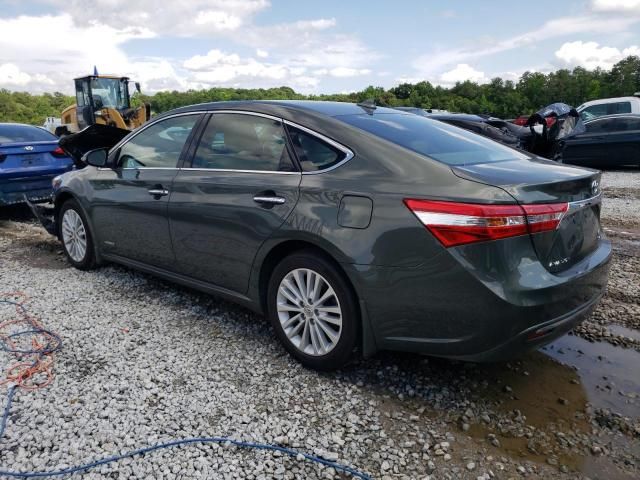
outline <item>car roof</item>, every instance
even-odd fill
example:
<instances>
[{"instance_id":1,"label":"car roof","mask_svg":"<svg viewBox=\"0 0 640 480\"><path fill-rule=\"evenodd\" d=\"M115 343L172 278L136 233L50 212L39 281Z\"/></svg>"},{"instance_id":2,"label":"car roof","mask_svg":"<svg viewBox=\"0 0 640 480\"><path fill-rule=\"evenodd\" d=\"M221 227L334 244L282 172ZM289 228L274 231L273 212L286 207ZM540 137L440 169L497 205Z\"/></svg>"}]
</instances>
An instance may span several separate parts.
<instances>
[{"instance_id":1,"label":"car roof","mask_svg":"<svg viewBox=\"0 0 640 480\"><path fill-rule=\"evenodd\" d=\"M245 101L229 101L204 103L182 107L167 113L175 113L195 111L222 110L228 109L233 110L241 110L245 109L265 113L271 113L277 116L282 110L321 114L325 116L334 117L344 115L352 115L369 113L374 115L379 114L403 114L403 112L395 109L377 106L373 109L353 103L330 101L296 100L249 100Z\"/></svg>"},{"instance_id":2,"label":"car roof","mask_svg":"<svg viewBox=\"0 0 640 480\"><path fill-rule=\"evenodd\" d=\"M594 105L605 104L625 101L634 102L640 102L640 98L633 96L628 96L624 97L616 97L601 99L593 100L585 102L577 108L583 108Z\"/></svg>"}]
</instances>

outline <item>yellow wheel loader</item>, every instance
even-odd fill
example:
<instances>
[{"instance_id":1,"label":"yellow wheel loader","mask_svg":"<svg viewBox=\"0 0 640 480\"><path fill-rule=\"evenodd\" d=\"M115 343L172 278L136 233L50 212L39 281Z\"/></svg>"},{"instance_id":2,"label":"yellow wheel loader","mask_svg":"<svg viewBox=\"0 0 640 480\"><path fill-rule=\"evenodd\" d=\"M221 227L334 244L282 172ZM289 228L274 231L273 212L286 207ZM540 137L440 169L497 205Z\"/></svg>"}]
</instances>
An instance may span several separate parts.
<instances>
[{"instance_id":1,"label":"yellow wheel loader","mask_svg":"<svg viewBox=\"0 0 640 480\"><path fill-rule=\"evenodd\" d=\"M150 104L145 104L136 108L131 108L131 98L129 92L129 78L103 75L91 75L74 79L75 84L76 104L67 108L62 112L60 125L56 126L54 133L58 136L63 136L78 132L92 125L99 124L127 130L133 130L150 119ZM135 83L136 90L140 92L140 83Z\"/></svg>"}]
</instances>

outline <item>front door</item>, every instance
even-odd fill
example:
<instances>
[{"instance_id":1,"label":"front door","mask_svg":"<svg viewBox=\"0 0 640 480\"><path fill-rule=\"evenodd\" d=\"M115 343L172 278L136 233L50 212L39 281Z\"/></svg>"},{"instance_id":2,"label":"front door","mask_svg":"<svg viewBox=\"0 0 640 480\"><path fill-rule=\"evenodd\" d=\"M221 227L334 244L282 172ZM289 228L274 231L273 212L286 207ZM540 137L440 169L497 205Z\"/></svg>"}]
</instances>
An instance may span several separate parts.
<instances>
[{"instance_id":1,"label":"front door","mask_svg":"<svg viewBox=\"0 0 640 480\"><path fill-rule=\"evenodd\" d=\"M171 241L167 216L168 201L171 194L172 182L178 171L178 164L188 139L198 119L198 113L167 118L154 123L133 136L116 151L111 153L116 159L116 167L112 169L100 169L91 182L94 198L91 213L101 251L163 268L172 268L175 262Z\"/></svg>"},{"instance_id":2,"label":"front door","mask_svg":"<svg viewBox=\"0 0 640 480\"><path fill-rule=\"evenodd\" d=\"M174 180L169 207L170 225L177 265L181 273L240 293L246 292L253 260L260 246L285 220L296 204L301 175L293 165L283 126L279 119L239 112L212 114L195 152L191 167L181 169Z\"/></svg>"}]
</instances>

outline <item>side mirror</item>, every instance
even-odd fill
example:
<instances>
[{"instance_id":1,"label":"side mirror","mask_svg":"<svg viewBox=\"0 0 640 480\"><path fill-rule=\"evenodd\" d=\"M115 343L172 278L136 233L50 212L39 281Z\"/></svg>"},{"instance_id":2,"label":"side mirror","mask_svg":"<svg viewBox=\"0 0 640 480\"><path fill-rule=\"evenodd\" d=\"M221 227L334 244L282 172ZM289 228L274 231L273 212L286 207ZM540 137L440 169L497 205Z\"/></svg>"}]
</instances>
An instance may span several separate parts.
<instances>
[{"instance_id":1,"label":"side mirror","mask_svg":"<svg viewBox=\"0 0 640 480\"><path fill-rule=\"evenodd\" d=\"M135 86L138 93L141 93L141 87L139 82L135 82Z\"/></svg>"},{"instance_id":2,"label":"side mirror","mask_svg":"<svg viewBox=\"0 0 640 480\"><path fill-rule=\"evenodd\" d=\"M103 167L107 165L108 153L108 149L103 148L92 150L83 155L82 160L85 164L97 167Z\"/></svg>"}]
</instances>

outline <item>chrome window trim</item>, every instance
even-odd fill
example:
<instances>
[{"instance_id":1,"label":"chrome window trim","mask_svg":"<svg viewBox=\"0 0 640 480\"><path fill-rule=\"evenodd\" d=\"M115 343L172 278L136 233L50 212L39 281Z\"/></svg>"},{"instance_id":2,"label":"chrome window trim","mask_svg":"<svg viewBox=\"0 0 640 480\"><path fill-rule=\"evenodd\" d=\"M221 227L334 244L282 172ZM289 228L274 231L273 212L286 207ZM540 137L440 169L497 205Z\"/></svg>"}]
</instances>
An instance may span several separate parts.
<instances>
[{"instance_id":1,"label":"chrome window trim","mask_svg":"<svg viewBox=\"0 0 640 480\"><path fill-rule=\"evenodd\" d=\"M244 173L267 174L273 174L296 175L301 175L301 172L297 171L293 172L280 171L264 170L252 170L230 169L224 169L202 168L197 168L185 167L178 170L185 171L191 171L214 172Z\"/></svg>"},{"instance_id":2,"label":"chrome window trim","mask_svg":"<svg viewBox=\"0 0 640 480\"><path fill-rule=\"evenodd\" d=\"M301 171L302 175L314 175L324 173L335 169L341 166L350 160L355 156L352 150L328 137L296 123L285 119L281 120L286 124L299 129L325 142L341 151L345 154L345 158L333 165L324 169L309 172Z\"/></svg>"},{"instance_id":3,"label":"chrome window trim","mask_svg":"<svg viewBox=\"0 0 640 480\"><path fill-rule=\"evenodd\" d=\"M290 172L263 170L212 169L185 167L181 168L175 167L133 167L123 168L120 170L173 170L196 171L226 172L272 174L299 175L316 175L331 171L341 166L350 160L355 156L352 150L347 147L324 135L299 124L273 115L257 112L242 110L200 110L196 111L184 112L166 116L153 121L143 126L131 136L126 137L108 151L110 152L117 150L151 126L164 120L176 117L189 115L218 114L237 114L261 117L278 121L282 123L299 129L338 149L345 154L345 158L330 167L315 171L308 172L302 171ZM111 168L98 167L98 170L111 170Z\"/></svg>"}]
</instances>

